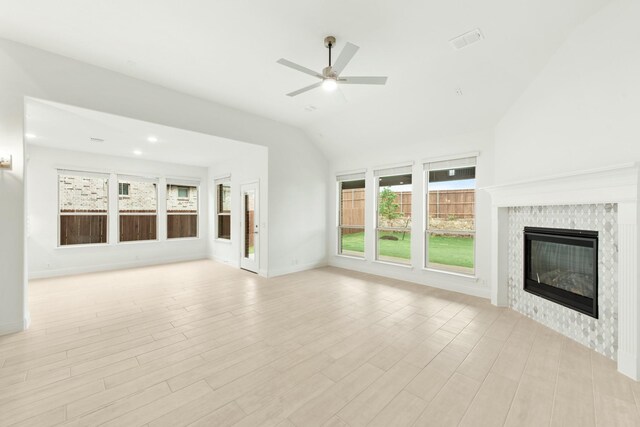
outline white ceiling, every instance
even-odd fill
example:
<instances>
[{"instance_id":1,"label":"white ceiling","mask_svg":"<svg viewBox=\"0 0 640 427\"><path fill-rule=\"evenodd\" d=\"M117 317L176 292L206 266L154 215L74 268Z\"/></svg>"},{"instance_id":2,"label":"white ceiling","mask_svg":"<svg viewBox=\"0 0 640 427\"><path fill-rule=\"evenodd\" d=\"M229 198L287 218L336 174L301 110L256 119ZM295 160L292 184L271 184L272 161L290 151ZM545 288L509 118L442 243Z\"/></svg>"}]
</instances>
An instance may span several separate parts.
<instances>
[{"instance_id":1,"label":"white ceiling","mask_svg":"<svg viewBox=\"0 0 640 427\"><path fill-rule=\"evenodd\" d=\"M400 1L378 0L193 0L189 1L159 0L0 0L0 37L14 40L300 127L330 156L388 144L427 142L434 137L483 129L493 126L553 54L572 29L609 0L406 0ZM348 75L388 75L387 86L342 86L346 102L340 102L340 97L317 90L292 99L284 94L314 82L313 78L275 63L280 56L319 71L327 62L323 39L327 35L337 36L337 54L346 40L362 47L343 74ZM486 39L465 49L454 52L447 40L479 26ZM313 112L304 111L309 104L318 108ZM462 88L463 96L455 94L458 87Z\"/></svg>"},{"instance_id":2,"label":"white ceiling","mask_svg":"<svg viewBox=\"0 0 640 427\"><path fill-rule=\"evenodd\" d=\"M28 144L52 148L180 164L205 167L231 159L250 155L267 148L222 138L179 129L47 101L27 99L25 110L25 130ZM102 142L90 142L91 137L105 140ZM148 137L155 137L158 141L150 142Z\"/></svg>"}]
</instances>

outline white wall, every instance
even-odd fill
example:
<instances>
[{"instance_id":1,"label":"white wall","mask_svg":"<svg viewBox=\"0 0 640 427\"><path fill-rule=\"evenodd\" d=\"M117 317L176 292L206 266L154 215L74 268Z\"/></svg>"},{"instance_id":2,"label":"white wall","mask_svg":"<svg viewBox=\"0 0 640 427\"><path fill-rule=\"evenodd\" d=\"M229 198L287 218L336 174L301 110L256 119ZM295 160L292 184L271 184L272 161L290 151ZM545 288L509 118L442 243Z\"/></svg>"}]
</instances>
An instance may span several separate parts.
<instances>
[{"instance_id":1,"label":"white wall","mask_svg":"<svg viewBox=\"0 0 640 427\"><path fill-rule=\"evenodd\" d=\"M636 0L613 1L576 29L559 49L544 69L503 118L496 128L495 155L496 184L565 172L582 170L640 160L640 50L637 45L640 38L640 2Z\"/></svg>"},{"instance_id":2,"label":"white wall","mask_svg":"<svg viewBox=\"0 0 640 427\"><path fill-rule=\"evenodd\" d=\"M280 123L151 84L116 73L6 40L0 41L0 149L13 155L16 164L13 171L1 173L0 235L3 241L0 252L0 333L22 329L28 319L25 278L24 227L23 118L24 97L28 96L76 106L269 147L269 181L270 207L268 228L270 257L268 268L270 272L284 273L300 266L313 266L326 260L326 203L327 163L325 157L300 130Z\"/></svg>"},{"instance_id":3,"label":"white wall","mask_svg":"<svg viewBox=\"0 0 640 427\"><path fill-rule=\"evenodd\" d=\"M209 238L207 169L203 168L126 158L52 149L28 145L27 154L27 176L28 270L29 278L39 278L177 261L206 258ZM117 186L113 180L109 188L109 245L87 245L58 247L58 169L66 169L93 172L118 173L136 176L158 177L161 181L158 190L158 241L132 242L118 243L118 216L113 214L117 211ZM166 204L162 195L166 193L164 183L167 179L178 178L200 181L200 206L198 222L199 238L166 240Z\"/></svg>"},{"instance_id":4,"label":"white wall","mask_svg":"<svg viewBox=\"0 0 640 427\"><path fill-rule=\"evenodd\" d=\"M330 163L330 172L328 180L329 198L327 218L329 264L336 266L462 292L485 297L489 296L490 271L491 267L489 253L491 235L490 198L484 191L477 191L476 214L476 278L471 278L425 270L423 266L424 254L423 232L424 222L424 201L423 164L427 161L443 156L463 154L471 152L480 152L477 161L477 188L493 184L493 133L487 131L427 141L397 149L391 141L387 150L363 153L359 157L348 156L332 159ZM375 261L375 243L374 204L375 196L373 170L383 166L396 164L406 162L414 162L413 170L412 241L411 245L412 259L411 267L389 265ZM336 175L340 173L366 169L365 232L366 261L336 255L337 251L337 196Z\"/></svg>"},{"instance_id":5,"label":"white wall","mask_svg":"<svg viewBox=\"0 0 640 427\"><path fill-rule=\"evenodd\" d=\"M210 257L216 261L239 267L241 254L241 229L240 225L241 213L241 199L240 188L243 183L259 181L260 237L259 259L260 267L260 274L266 276L270 274L267 268L269 264L269 246L268 233L263 233L269 222L269 213L268 152L265 148L256 147L255 152L250 156L245 156L241 159L237 159L214 165L209 168L209 207L211 212ZM216 215L217 209L215 179L229 175L231 186L231 240L216 239L217 220Z\"/></svg>"}]
</instances>

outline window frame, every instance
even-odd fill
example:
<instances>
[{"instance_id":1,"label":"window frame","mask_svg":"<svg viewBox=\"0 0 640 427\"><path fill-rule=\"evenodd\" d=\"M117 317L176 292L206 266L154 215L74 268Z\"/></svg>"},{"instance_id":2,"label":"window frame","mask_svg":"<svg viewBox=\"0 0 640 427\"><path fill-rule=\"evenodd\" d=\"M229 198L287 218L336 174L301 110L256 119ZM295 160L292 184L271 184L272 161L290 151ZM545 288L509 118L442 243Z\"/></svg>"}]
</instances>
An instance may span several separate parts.
<instances>
[{"instance_id":1,"label":"window frame","mask_svg":"<svg viewBox=\"0 0 640 427\"><path fill-rule=\"evenodd\" d=\"M130 197L130 184L128 183L118 183L118 196L121 197ZM126 189L126 194L123 194L122 190L125 189Z\"/></svg>"},{"instance_id":2,"label":"window frame","mask_svg":"<svg viewBox=\"0 0 640 427\"><path fill-rule=\"evenodd\" d=\"M229 190L230 198L232 198L232 186L230 177L228 178L223 178L214 180L215 192L215 217L214 230L215 240L226 242L231 242L233 233L232 232L232 205L226 211L222 209L222 201L221 197L222 193L221 188L224 186L228 186ZM221 216L225 216L229 218L229 237L220 237L220 229L219 222ZM230 199L230 206L232 203Z\"/></svg>"},{"instance_id":3,"label":"window frame","mask_svg":"<svg viewBox=\"0 0 640 427\"><path fill-rule=\"evenodd\" d=\"M360 260L367 260L366 239L367 235L366 228L366 218L367 214L366 209L366 202L367 196L366 192L367 188L367 182L365 172L353 172L355 173L336 175L336 192L337 196L336 203L336 230L337 240L335 249L337 256L352 258ZM363 181L364 183L363 191L364 197L363 201L364 205L363 210L363 225L342 225L342 186L344 182L353 182L355 181ZM342 242L342 229L361 229L363 233L363 250L362 255L350 254L343 253Z\"/></svg>"},{"instance_id":4,"label":"window frame","mask_svg":"<svg viewBox=\"0 0 640 427\"><path fill-rule=\"evenodd\" d=\"M380 243L379 234L382 228L379 226L380 182L381 178L407 175L411 175L411 194L412 198L411 211L411 218L408 224L408 234L412 240L414 231L413 222L413 199L415 192L414 188L413 163L408 163L392 167L382 168L374 170L375 192L374 208L373 212L374 216L374 228L373 226L375 244L374 249L374 258L375 262L383 263L408 268L412 268L415 255L410 242L410 256L407 262L401 262L384 259L380 259ZM383 231L397 231L402 232L407 228L389 227L382 227Z\"/></svg>"},{"instance_id":5,"label":"window frame","mask_svg":"<svg viewBox=\"0 0 640 427\"><path fill-rule=\"evenodd\" d=\"M424 269L436 272L474 278L477 277L477 177L478 165L477 161L478 153L471 153L467 155L453 156L440 159L434 159L430 161L424 161L423 166L423 182L424 186L423 197L424 197L423 206L424 213L423 218L423 261L422 261ZM429 225L429 190L430 186L429 177L429 172L433 170L448 170L474 166L475 170L475 176L476 184L474 188L474 202L473 211L474 227L472 232L457 230L443 230L451 232L460 232L460 234L469 234L473 235L473 272L465 272L451 268L442 268L442 263L435 266L429 264L429 236L430 232ZM439 164L450 163L454 166L444 167L439 167L436 169L431 169L430 165L441 163ZM456 167L455 163L469 161L466 165L459 163Z\"/></svg>"},{"instance_id":6,"label":"window frame","mask_svg":"<svg viewBox=\"0 0 640 427\"><path fill-rule=\"evenodd\" d=\"M65 249L83 247L107 246L111 244L110 237L110 198L111 179L110 174L78 170L74 170L56 169L57 205L56 244L56 249ZM106 242L92 243L70 244L65 245L61 244L61 218L64 216L70 216L73 214L62 214L60 204L61 200L60 181L60 176L70 176L96 178L100 178L105 180L106 186L107 208L104 214L100 213L84 213L88 216L106 216L106 229L105 234L106 238Z\"/></svg>"},{"instance_id":7,"label":"window frame","mask_svg":"<svg viewBox=\"0 0 640 427\"><path fill-rule=\"evenodd\" d=\"M117 223L117 244L130 244L143 243L160 242L159 213L160 198L159 191L159 186L160 182L159 178L121 174L116 174L116 178L119 188L122 178L135 182L146 182L154 184L156 205L155 214L156 219L155 224L155 239L133 240L129 240L121 241L121 223L120 218L122 214L120 211L120 194L118 197L116 205ZM135 213L129 214L125 213L125 216L132 216L136 215ZM130 195L121 197L130 199Z\"/></svg>"},{"instance_id":8,"label":"window frame","mask_svg":"<svg viewBox=\"0 0 640 427\"><path fill-rule=\"evenodd\" d=\"M201 231L200 223L201 209L201 183L197 181L193 181L191 184L183 181L177 182L175 180L167 179L165 183L165 211L166 235L165 237L167 241L171 241L189 239L199 239ZM169 215L168 202L169 204L168 189L172 186L177 187L178 191L177 200L189 200L189 197L180 197L179 192L181 188L186 188L190 196L191 192L190 188L195 188L197 196L196 211L196 236L169 237ZM171 215L188 215L188 213L182 214L178 213L174 213Z\"/></svg>"}]
</instances>

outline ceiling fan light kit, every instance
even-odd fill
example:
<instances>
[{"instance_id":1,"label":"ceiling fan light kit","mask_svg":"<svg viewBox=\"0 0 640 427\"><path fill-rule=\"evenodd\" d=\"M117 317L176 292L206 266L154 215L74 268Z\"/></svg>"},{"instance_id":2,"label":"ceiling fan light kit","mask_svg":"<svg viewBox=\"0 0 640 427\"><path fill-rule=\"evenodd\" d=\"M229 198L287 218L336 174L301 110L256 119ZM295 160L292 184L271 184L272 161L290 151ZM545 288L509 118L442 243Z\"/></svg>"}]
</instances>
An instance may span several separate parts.
<instances>
[{"instance_id":1,"label":"ceiling fan light kit","mask_svg":"<svg viewBox=\"0 0 640 427\"><path fill-rule=\"evenodd\" d=\"M329 65L322 70L322 73L318 73L310 69L282 58L277 61L280 64L312 76L321 80L321 81L287 94L287 96L293 97L318 87L322 87L325 91L329 92L336 91L338 84L363 84L382 85L386 84L387 77L375 77L371 76L361 77L340 77L340 74L351 60L360 47L347 42L345 46L334 64L332 64L332 50L337 40L332 36L327 36L324 40L325 47L329 50Z\"/></svg>"}]
</instances>

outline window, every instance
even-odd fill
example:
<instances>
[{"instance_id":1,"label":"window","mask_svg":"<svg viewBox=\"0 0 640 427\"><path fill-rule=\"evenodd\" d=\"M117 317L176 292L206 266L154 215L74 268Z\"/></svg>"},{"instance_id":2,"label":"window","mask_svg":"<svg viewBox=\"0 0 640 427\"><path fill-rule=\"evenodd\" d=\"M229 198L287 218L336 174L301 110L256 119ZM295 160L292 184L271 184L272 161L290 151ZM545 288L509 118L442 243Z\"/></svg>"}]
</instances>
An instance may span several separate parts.
<instances>
[{"instance_id":1,"label":"window","mask_svg":"<svg viewBox=\"0 0 640 427\"><path fill-rule=\"evenodd\" d=\"M338 216L338 254L364 258L365 234L365 173L338 176L339 207Z\"/></svg>"},{"instance_id":2,"label":"window","mask_svg":"<svg viewBox=\"0 0 640 427\"><path fill-rule=\"evenodd\" d=\"M129 196L129 192L130 184L126 183L119 183L119 196Z\"/></svg>"},{"instance_id":3,"label":"window","mask_svg":"<svg viewBox=\"0 0 640 427\"><path fill-rule=\"evenodd\" d=\"M217 198L216 196L217 204L217 233L216 235L218 239L224 239L229 240L231 236L231 183L227 181L225 182L217 182L216 184Z\"/></svg>"},{"instance_id":4,"label":"window","mask_svg":"<svg viewBox=\"0 0 640 427\"><path fill-rule=\"evenodd\" d=\"M190 186L180 186L168 184L166 196L167 206L167 239L198 237L198 188L196 185Z\"/></svg>"},{"instance_id":5,"label":"window","mask_svg":"<svg viewBox=\"0 0 640 427\"><path fill-rule=\"evenodd\" d=\"M138 177L119 176L118 181L119 189L123 188L127 188L127 195L119 195L118 205L119 211L119 242L157 240L157 180Z\"/></svg>"},{"instance_id":6,"label":"window","mask_svg":"<svg viewBox=\"0 0 640 427\"><path fill-rule=\"evenodd\" d=\"M59 198L59 246L65 246L83 244L96 244L107 243L108 237L107 229L108 223L108 176L106 175L66 171L59 171L58 176Z\"/></svg>"},{"instance_id":7,"label":"window","mask_svg":"<svg viewBox=\"0 0 640 427\"><path fill-rule=\"evenodd\" d=\"M194 188L192 187L177 187L177 191L178 193L177 197L181 199L189 199L190 188Z\"/></svg>"},{"instance_id":8,"label":"window","mask_svg":"<svg viewBox=\"0 0 640 427\"><path fill-rule=\"evenodd\" d=\"M425 165L427 196L427 211L425 240L426 252L426 266L430 268L473 275L475 266L475 210L476 164L475 157L431 163Z\"/></svg>"},{"instance_id":9,"label":"window","mask_svg":"<svg viewBox=\"0 0 640 427\"><path fill-rule=\"evenodd\" d=\"M376 207L376 260L402 264L411 264L411 236L412 192L412 166L407 166L374 171L377 182L378 193Z\"/></svg>"}]
</instances>

